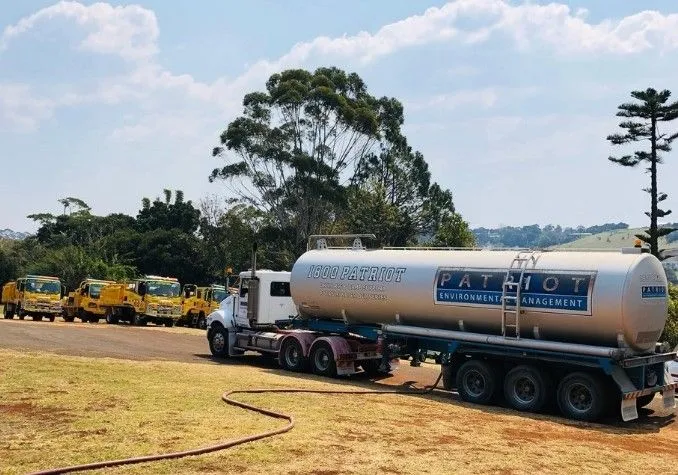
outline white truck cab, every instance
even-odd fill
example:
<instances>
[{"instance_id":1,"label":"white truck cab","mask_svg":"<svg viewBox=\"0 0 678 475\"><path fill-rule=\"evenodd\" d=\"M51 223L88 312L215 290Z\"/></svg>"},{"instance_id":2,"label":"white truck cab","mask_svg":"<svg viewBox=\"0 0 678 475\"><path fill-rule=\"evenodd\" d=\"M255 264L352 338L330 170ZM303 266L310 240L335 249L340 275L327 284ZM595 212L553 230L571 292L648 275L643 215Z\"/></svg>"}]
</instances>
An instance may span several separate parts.
<instances>
[{"instance_id":1,"label":"white truck cab","mask_svg":"<svg viewBox=\"0 0 678 475\"><path fill-rule=\"evenodd\" d=\"M276 320L288 319L298 314L290 293L290 272L258 269L254 272L248 271L239 273L240 283L237 295L229 295L221 302L220 307L208 316L206 322L207 337L213 354L223 356L242 354L249 345L244 341L253 336L252 330L257 330L259 338L271 338L275 340L282 336L260 331L275 324Z\"/></svg>"}]
</instances>

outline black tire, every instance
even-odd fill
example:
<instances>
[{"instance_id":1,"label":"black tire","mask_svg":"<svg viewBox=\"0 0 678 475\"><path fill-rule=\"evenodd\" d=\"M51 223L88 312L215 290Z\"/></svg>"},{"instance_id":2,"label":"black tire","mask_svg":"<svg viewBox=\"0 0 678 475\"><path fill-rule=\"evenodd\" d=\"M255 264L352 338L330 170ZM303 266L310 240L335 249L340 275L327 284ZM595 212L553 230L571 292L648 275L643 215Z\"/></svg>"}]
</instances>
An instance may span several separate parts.
<instances>
[{"instance_id":1,"label":"black tire","mask_svg":"<svg viewBox=\"0 0 678 475\"><path fill-rule=\"evenodd\" d=\"M364 372L369 375L372 376L386 375L389 372L381 371L380 369L381 363L381 359L374 359L368 360L360 361L360 365Z\"/></svg>"},{"instance_id":2,"label":"black tire","mask_svg":"<svg viewBox=\"0 0 678 475\"><path fill-rule=\"evenodd\" d=\"M81 320L83 323L87 323L89 320L89 318L88 313L81 308L78 311L78 316Z\"/></svg>"},{"instance_id":3,"label":"black tire","mask_svg":"<svg viewBox=\"0 0 678 475\"><path fill-rule=\"evenodd\" d=\"M305 372L308 366L308 359L304 357L301 345L296 338L287 338L283 343L279 351L279 355L278 357L280 366L284 369L296 372Z\"/></svg>"},{"instance_id":4,"label":"black tire","mask_svg":"<svg viewBox=\"0 0 678 475\"><path fill-rule=\"evenodd\" d=\"M599 377L583 372L574 372L567 375L563 378L558 386L557 395L557 400L560 411L565 417L576 420L587 421L594 421L598 419L603 412L604 406L605 389Z\"/></svg>"},{"instance_id":5,"label":"black tire","mask_svg":"<svg viewBox=\"0 0 678 475\"><path fill-rule=\"evenodd\" d=\"M130 324L131 324L135 326L146 326L147 322L146 318L143 317L137 313L135 313L132 318Z\"/></svg>"},{"instance_id":6,"label":"black tire","mask_svg":"<svg viewBox=\"0 0 678 475\"><path fill-rule=\"evenodd\" d=\"M200 312L200 313L197 320L196 327L197 328L202 330L206 329L206 320L205 316L203 312Z\"/></svg>"},{"instance_id":7,"label":"black tire","mask_svg":"<svg viewBox=\"0 0 678 475\"><path fill-rule=\"evenodd\" d=\"M93 323L98 323L100 319L97 317L90 317L90 322Z\"/></svg>"},{"instance_id":8,"label":"black tire","mask_svg":"<svg viewBox=\"0 0 678 475\"><path fill-rule=\"evenodd\" d=\"M652 393L652 394L645 395L637 397L636 401L637 407L638 408L642 408L648 406L654 399L656 395L656 393Z\"/></svg>"},{"instance_id":9,"label":"black tire","mask_svg":"<svg viewBox=\"0 0 678 475\"><path fill-rule=\"evenodd\" d=\"M48 317L50 322L54 322L55 320L55 315L51 315Z\"/></svg>"},{"instance_id":10,"label":"black tire","mask_svg":"<svg viewBox=\"0 0 678 475\"><path fill-rule=\"evenodd\" d=\"M530 365L520 365L510 370L507 374L504 381L504 397L509 406L520 411L538 412L544 408L552 397L552 385L549 376L538 368Z\"/></svg>"},{"instance_id":11,"label":"black tire","mask_svg":"<svg viewBox=\"0 0 678 475\"><path fill-rule=\"evenodd\" d=\"M74 321L74 317L66 316L66 314L63 318L65 322L69 322L70 323Z\"/></svg>"},{"instance_id":12,"label":"black tire","mask_svg":"<svg viewBox=\"0 0 678 475\"><path fill-rule=\"evenodd\" d=\"M497 382L497 374L493 367L488 363L484 361L474 360L469 360L462 364L457 373L456 380L457 389L460 396L463 401L479 404L489 404L494 398L496 392Z\"/></svg>"},{"instance_id":13,"label":"black tire","mask_svg":"<svg viewBox=\"0 0 678 475\"><path fill-rule=\"evenodd\" d=\"M311 351L309 361L310 359L311 368L313 373L321 376L334 377L337 375L335 356L331 347L330 344L325 341L320 341L315 345Z\"/></svg>"},{"instance_id":14,"label":"black tire","mask_svg":"<svg viewBox=\"0 0 678 475\"><path fill-rule=\"evenodd\" d=\"M452 390L455 387L456 383L452 365L441 365L442 378L443 388L448 391Z\"/></svg>"},{"instance_id":15,"label":"black tire","mask_svg":"<svg viewBox=\"0 0 678 475\"><path fill-rule=\"evenodd\" d=\"M213 356L220 358L225 358L229 356L228 345L228 332L224 327L220 326L213 329L210 333L209 340L209 344L210 350Z\"/></svg>"},{"instance_id":16,"label":"black tire","mask_svg":"<svg viewBox=\"0 0 678 475\"><path fill-rule=\"evenodd\" d=\"M35 321L42 321L42 315L33 315L32 320Z\"/></svg>"},{"instance_id":17,"label":"black tire","mask_svg":"<svg viewBox=\"0 0 678 475\"><path fill-rule=\"evenodd\" d=\"M110 308L106 310L105 321L106 319L107 324L116 324L119 322L118 317L114 315L112 309L110 309Z\"/></svg>"},{"instance_id":18,"label":"black tire","mask_svg":"<svg viewBox=\"0 0 678 475\"><path fill-rule=\"evenodd\" d=\"M169 319L166 319L164 323L165 327L173 327L174 325L174 324L173 320Z\"/></svg>"}]
</instances>

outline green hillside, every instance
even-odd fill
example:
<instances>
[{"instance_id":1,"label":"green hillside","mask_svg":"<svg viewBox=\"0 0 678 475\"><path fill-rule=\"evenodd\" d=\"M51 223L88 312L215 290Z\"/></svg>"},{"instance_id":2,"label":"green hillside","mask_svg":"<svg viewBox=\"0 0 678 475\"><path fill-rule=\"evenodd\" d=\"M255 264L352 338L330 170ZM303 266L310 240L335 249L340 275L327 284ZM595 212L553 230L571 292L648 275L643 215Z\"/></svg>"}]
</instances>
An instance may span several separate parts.
<instances>
[{"instance_id":1,"label":"green hillside","mask_svg":"<svg viewBox=\"0 0 678 475\"><path fill-rule=\"evenodd\" d=\"M603 248L617 248L633 246L635 241L635 234L642 233L644 228L631 228L627 229L599 233L594 235L584 236L574 241L559 245L553 246L550 249L570 249ZM659 248L670 247L664 237L659 240Z\"/></svg>"}]
</instances>

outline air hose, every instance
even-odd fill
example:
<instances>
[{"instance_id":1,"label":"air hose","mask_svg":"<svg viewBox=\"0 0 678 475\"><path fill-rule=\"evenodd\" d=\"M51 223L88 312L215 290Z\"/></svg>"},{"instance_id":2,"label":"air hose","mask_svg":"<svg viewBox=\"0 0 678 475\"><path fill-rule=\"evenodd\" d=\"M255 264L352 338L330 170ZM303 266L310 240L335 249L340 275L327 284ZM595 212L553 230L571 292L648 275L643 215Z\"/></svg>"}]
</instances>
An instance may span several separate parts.
<instances>
[{"instance_id":1,"label":"air hose","mask_svg":"<svg viewBox=\"0 0 678 475\"><path fill-rule=\"evenodd\" d=\"M442 371L432 386L426 386L420 390L415 389L373 390L350 391L342 390L320 390L289 388L231 390L222 394L222 400L228 404L262 414L277 419L287 420L288 424L280 428L217 444L200 448L177 452L143 456L78 465L64 467L36 472L29 475L59 474L80 471L86 471L104 468L162 460L180 458L208 453L222 450L257 440L288 432L295 426L294 416L258 407L232 399L231 396L237 394L290 393L335 394L350 394L354 395L377 394L424 394L432 392L437 386L442 376Z\"/></svg>"}]
</instances>

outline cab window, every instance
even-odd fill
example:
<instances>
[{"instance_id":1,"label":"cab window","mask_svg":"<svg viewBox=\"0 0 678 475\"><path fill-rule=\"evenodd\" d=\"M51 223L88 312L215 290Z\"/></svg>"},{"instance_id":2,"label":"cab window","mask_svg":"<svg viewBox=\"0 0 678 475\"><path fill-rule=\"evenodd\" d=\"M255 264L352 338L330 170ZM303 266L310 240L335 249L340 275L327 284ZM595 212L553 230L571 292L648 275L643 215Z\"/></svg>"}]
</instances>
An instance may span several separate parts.
<instances>
[{"instance_id":1,"label":"cab window","mask_svg":"<svg viewBox=\"0 0 678 475\"><path fill-rule=\"evenodd\" d=\"M289 282L271 282L270 291L270 296L283 297L290 297L291 295L290 290L290 286Z\"/></svg>"}]
</instances>

